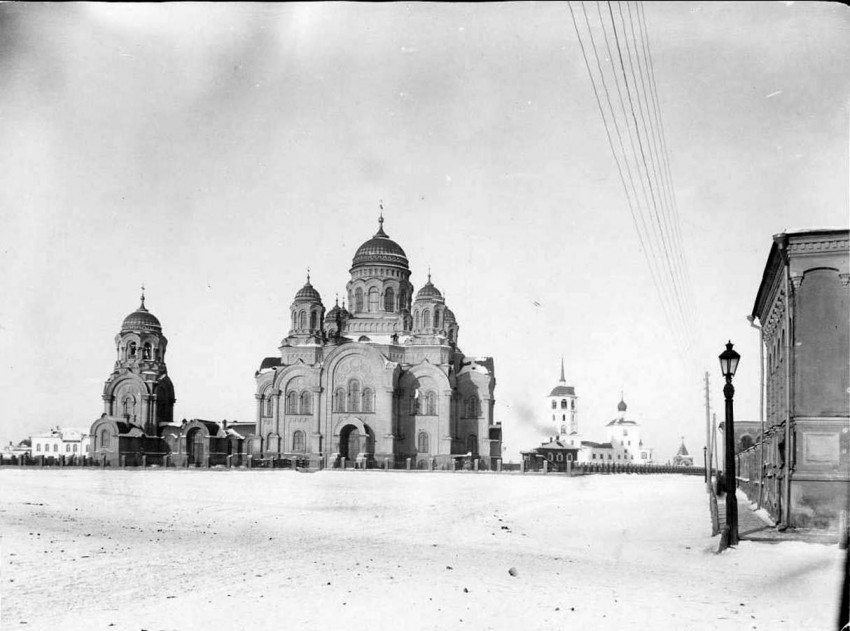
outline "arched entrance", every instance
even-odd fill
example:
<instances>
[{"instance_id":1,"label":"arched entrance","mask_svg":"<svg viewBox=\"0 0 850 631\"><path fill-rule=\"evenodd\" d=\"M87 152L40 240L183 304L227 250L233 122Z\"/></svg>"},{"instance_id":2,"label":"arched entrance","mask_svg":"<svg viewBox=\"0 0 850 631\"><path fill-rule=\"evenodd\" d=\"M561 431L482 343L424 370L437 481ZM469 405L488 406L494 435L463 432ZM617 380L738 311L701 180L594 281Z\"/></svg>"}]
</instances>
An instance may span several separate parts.
<instances>
[{"instance_id":1,"label":"arched entrance","mask_svg":"<svg viewBox=\"0 0 850 631\"><path fill-rule=\"evenodd\" d=\"M204 435L200 429L192 429L187 436L186 441L188 462L189 466L200 466L203 464L204 454Z\"/></svg>"},{"instance_id":2,"label":"arched entrance","mask_svg":"<svg viewBox=\"0 0 850 631\"><path fill-rule=\"evenodd\" d=\"M345 458L347 463L355 460L360 452L363 439L357 427L353 425L347 425L340 431L340 438L339 451L340 457Z\"/></svg>"}]
</instances>

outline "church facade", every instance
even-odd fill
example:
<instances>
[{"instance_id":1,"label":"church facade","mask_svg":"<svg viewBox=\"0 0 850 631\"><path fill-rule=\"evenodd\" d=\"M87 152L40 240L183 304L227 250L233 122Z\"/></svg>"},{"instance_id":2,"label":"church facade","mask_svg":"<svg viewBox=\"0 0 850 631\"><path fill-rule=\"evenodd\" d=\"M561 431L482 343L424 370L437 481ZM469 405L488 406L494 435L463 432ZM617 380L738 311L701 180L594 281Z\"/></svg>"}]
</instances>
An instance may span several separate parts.
<instances>
[{"instance_id":1,"label":"church facade","mask_svg":"<svg viewBox=\"0 0 850 631\"><path fill-rule=\"evenodd\" d=\"M492 357L467 358L458 346L459 323L429 274L427 282L414 294L409 263L404 250L384 232L381 217L378 231L357 249L352 262L343 303L326 310L319 292L312 286L308 272L306 284L298 290L290 306L289 329L275 356L263 359L256 374L256 434L250 438L250 452L267 457L305 457L324 466L405 466L408 460L417 468L448 468L460 457L476 460L485 468L494 468L501 457L501 426L493 418L495 379Z\"/></svg>"}]
</instances>

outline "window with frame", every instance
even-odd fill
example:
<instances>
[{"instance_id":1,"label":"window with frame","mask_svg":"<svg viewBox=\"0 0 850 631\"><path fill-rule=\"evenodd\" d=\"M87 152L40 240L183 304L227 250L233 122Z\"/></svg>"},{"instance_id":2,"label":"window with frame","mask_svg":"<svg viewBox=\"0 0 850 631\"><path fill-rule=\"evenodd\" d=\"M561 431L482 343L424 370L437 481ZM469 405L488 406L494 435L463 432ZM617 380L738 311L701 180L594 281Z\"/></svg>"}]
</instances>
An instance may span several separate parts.
<instances>
[{"instance_id":1,"label":"window with frame","mask_svg":"<svg viewBox=\"0 0 850 631\"><path fill-rule=\"evenodd\" d=\"M431 327L431 317L430 310L425 309L422 314L423 324L423 328L427 329Z\"/></svg>"},{"instance_id":2,"label":"window with frame","mask_svg":"<svg viewBox=\"0 0 850 631\"><path fill-rule=\"evenodd\" d=\"M374 287L369 290L368 295L368 310L371 312L377 312L379 309L379 301L380 301L378 289Z\"/></svg>"},{"instance_id":3,"label":"window with frame","mask_svg":"<svg viewBox=\"0 0 850 631\"><path fill-rule=\"evenodd\" d=\"M269 417L273 416L273 402L272 395L269 391L265 396L264 401L264 412L265 410L264 416Z\"/></svg>"},{"instance_id":4,"label":"window with frame","mask_svg":"<svg viewBox=\"0 0 850 631\"><path fill-rule=\"evenodd\" d=\"M363 391L362 398L363 405L362 406L362 411L365 413L374 413L374 394L373 390L369 388L365 388Z\"/></svg>"},{"instance_id":5,"label":"window with frame","mask_svg":"<svg viewBox=\"0 0 850 631\"><path fill-rule=\"evenodd\" d=\"M36 451L39 452L41 451L41 443L37 443L36 446Z\"/></svg>"},{"instance_id":6,"label":"window with frame","mask_svg":"<svg viewBox=\"0 0 850 631\"><path fill-rule=\"evenodd\" d=\"M568 403L566 399L562 399L560 405L561 409L567 409L568 407Z\"/></svg>"},{"instance_id":7,"label":"window with frame","mask_svg":"<svg viewBox=\"0 0 850 631\"><path fill-rule=\"evenodd\" d=\"M429 442L429 437L428 433L424 431L420 431L417 438L417 451L420 453L430 453Z\"/></svg>"},{"instance_id":8,"label":"window with frame","mask_svg":"<svg viewBox=\"0 0 850 631\"><path fill-rule=\"evenodd\" d=\"M436 407L436 393L430 390L426 395L426 414L432 416L437 414Z\"/></svg>"},{"instance_id":9,"label":"window with frame","mask_svg":"<svg viewBox=\"0 0 850 631\"><path fill-rule=\"evenodd\" d=\"M389 312L395 311L395 291L391 288L387 288L384 295L384 311Z\"/></svg>"},{"instance_id":10,"label":"window with frame","mask_svg":"<svg viewBox=\"0 0 850 631\"><path fill-rule=\"evenodd\" d=\"M355 312L358 313L363 311L364 302L363 289L358 287L355 291L355 297L354 295L355 303Z\"/></svg>"},{"instance_id":11,"label":"window with frame","mask_svg":"<svg viewBox=\"0 0 850 631\"><path fill-rule=\"evenodd\" d=\"M70 453L71 449L71 445L66 443L65 446L65 451L66 453Z\"/></svg>"},{"instance_id":12,"label":"window with frame","mask_svg":"<svg viewBox=\"0 0 850 631\"><path fill-rule=\"evenodd\" d=\"M348 385L348 412L360 412L360 399L361 393L359 380L351 380Z\"/></svg>"},{"instance_id":13,"label":"window with frame","mask_svg":"<svg viewBox=\"0 0 850 631\"><path fill-rule=\"evenodd\" d=\"M478 455L478 440L476 434L470 434L467 439L467 452L471 453L474 457Z\"/></svg>"},{"instance_id":14,"label":"window with frame","mask_svg":"<svg viewBox=\"0 0 850 631\"><path fill-rule=\"evenodd\" d=\"M299 397L298 393L294 391L290 391L287 395L287 405L286 410L287 414L298 414L299 402Z\"/></svg>"},{"instance_id":15,"label":"window with frame","mask_svg":"<svg viewBox=\"0 0 850 631\"><path fill-rule=\"evenodd\" d=\"M58 443L54 443L53 447L53 451L56 452L58 452L58 447L59 447Z\"/></svg>"},{"instance_id":16,"label":"window with frame","mask_svg":"<svg viewBox=\"0 0 850 631\"><path fill-rule=\"evenodd\" d=\"M334 395L334 412L345 412L345 398L346 396L344 388L337 388Z\"/></svg>"},{"instance_id":17,"label":"window with frame","mask_svg":"<svg viewBox=\"0 0 850 631\"><path fill-rule=\"evenodd\" d=\"M553 410L556 409L557 409L557 403L554 399L551 404Z\"/></svg>"},{"instance_id":18,"label":"window with frame","mask_svg":"<svg viewBox=\"0 0 850 631\"><path fill-rule=\"evenodd\" d=\"M300 413L303 415L308 415L312 414L311 406L312 400L312 393L308 390L306 390L301 393L300 400Z\"/></svg>"},{"instance_id":19,"label":"window with frame","mask_svg":"<svg viewBox=\"0 0 850 631\"><path fill-rule=\"evenodd\" d=\"M306 447L305 432L298 430L293 433L293 444L292 451L298 453L305 453Z\"/></svg>"}]
</instances>

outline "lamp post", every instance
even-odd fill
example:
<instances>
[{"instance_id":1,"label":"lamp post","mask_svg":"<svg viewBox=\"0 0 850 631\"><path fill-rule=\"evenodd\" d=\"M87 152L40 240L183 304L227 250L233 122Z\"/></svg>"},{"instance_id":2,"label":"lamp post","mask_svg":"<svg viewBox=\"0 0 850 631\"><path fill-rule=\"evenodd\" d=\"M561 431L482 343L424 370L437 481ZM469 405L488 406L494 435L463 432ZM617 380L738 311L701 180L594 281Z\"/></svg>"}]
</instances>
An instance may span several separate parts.
<instances>
[{"instance_id":1,"label":"lamp post","mask_svg":"<svg viewBox=\"0 0 850 631\"><path fill-rule=\"evenodd\" d=\"M729 546L737 545L739 540L736 490L735 453L735 441L733 411L734 388L732 382L740 357L738 353L733 350L733 345L730 340L726 345L726 350L719 355L722 374L726 381L724 388L725 406L725 425L724 429L725 443L725 461L726 523L729 530Z\"/></svg>"}]
</instances>

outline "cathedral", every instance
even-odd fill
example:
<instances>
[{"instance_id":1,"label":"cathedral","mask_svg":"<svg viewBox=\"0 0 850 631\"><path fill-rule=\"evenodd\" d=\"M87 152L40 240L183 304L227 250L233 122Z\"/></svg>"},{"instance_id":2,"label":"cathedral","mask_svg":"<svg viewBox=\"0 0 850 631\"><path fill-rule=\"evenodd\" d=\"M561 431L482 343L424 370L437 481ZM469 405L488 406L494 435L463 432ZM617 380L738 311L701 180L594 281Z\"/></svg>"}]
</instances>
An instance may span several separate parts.
<instances>
[{"instance_id":1,"label":"cathedral","mask_svg":"<svg viewBox=\"0 0 850 631\"><path fill-rule=\"evenodd\" d=\"M350 270L343 303L326 310L320 294L307 277L306 284L296 293L290 307L290 329L280 344L278 356L264 358L256 375L256 433L251 440L251 452L271 455L305 456L326 466L405 466L409 460L417 468L450 468L457 457L477 460L482 467L494 469L501 456L501 426L493 420L495 378L493 359L488 357L467 358L458 346L459 323L429 274L427 282L414 294L409 262L403 248L385 233L381 216L377 232L357 249Z\"/></svg>"},{"instance_id":2,"label":"cathedral","mask_svg":"<svg viewBox=\"0 0 850 631\"><path fill-rule=\"evenodd\" d=\"M381 467L452 468L461 462L485 469L496 469L501 459L501 426L493 420L495 376L491 357L466 357L458 346L459 323L429 274L427 282L414 294L409 263L404 250L384 232L381 216L378 231L355 251L342 307L337 303L328 311L310 280L296 293L290 307L289 330L279 346L279 355L262 360L256 374L256 419L250 422L173 421L174 389L165 364L166 341L160 321L145 307L144 287L139 308L125 318L115 341L117 359L103 389L104 411L91 427L93 457L107 465L206 466L287 459L321 467Z\"/></svg>"}]
</instances>

